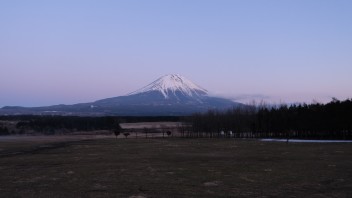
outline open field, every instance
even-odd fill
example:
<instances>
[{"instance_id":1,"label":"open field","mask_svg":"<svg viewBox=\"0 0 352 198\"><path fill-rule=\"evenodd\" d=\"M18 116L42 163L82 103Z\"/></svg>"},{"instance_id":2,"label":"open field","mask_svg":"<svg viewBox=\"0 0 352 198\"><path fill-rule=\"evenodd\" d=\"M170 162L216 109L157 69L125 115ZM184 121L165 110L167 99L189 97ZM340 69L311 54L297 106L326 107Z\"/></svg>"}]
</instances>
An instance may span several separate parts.
<instances>
[{"instance_id":1,"label":"open field","mask_svg":"<svg viewBox=\"0 0 352 198\"><path fill-rule=\"evenodd\" d=\"M302 143L262 142L254 140L158 138L152 139L116 139L112 138L67 138L32 141L0 141L0 197L350 197L352 193L352 143Z\"/></svg>"},{"instance_id":2,"label":"open field","mask_svg":"<svg viewBox=\"0 0 352 198\"><path fill-rule=\"evenodd\" d=\"M120 126L124 129L135 129L152 128L162 128L166 127L171 128L175 128L182 125L184 123L180 122L139 122L137 123L120 123Z\"/></svg>"}]
</instances>

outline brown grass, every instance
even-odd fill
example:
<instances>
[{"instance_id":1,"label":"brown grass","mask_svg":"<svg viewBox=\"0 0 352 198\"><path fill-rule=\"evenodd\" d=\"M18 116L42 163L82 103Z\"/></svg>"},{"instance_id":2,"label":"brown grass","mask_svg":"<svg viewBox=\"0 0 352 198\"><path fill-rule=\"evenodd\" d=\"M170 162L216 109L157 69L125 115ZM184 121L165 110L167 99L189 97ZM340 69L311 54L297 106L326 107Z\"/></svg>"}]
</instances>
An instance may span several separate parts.
<instances>
[{"instance_id":1,"label":"brown grass","mask_svg":"<svg viewBox=\"0 0 352 198\"><path fill-rule=\"evenodd\" d=\"M5 145L0 142L0 197L7 197L178 197L349 197L352 193L352 143L329 144L309 143L290 143L250 141L229 139L178 139L174 138L156 139L120 139L116 140L110 139L92 139L52 142L27 142L25 147L20 146L19 142L9 142Z\"/></svg>"}]
</instances>

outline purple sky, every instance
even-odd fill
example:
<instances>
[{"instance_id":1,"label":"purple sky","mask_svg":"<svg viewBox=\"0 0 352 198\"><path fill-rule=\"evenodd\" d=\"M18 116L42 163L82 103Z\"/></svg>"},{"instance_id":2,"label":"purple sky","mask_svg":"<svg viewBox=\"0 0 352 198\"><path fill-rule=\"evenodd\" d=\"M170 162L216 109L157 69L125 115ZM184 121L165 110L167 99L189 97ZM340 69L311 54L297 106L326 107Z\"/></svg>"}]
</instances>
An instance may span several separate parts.
<instances>
[{"instance_id":1,"label":"purple sky","mask_svg":"<svg viewBox=\"0 0 352 198\"><path fill-rule=\"evenodd\" d=\"M89 102L104 98L124 95L144 86L162 75L173 73L181 74L215 94L244 100L263 98L268 101L277 102L310 102L314 99L321 102L329 101L333 96L341 100L352 97L352 0L301 0L289 1L233 0L207 1L203 0L151 1L124 0L116 1L62 0L58 1L18 0L2 0L0 6L0 107L8 105L35 106Z\"/></svg>"}]
</instances>

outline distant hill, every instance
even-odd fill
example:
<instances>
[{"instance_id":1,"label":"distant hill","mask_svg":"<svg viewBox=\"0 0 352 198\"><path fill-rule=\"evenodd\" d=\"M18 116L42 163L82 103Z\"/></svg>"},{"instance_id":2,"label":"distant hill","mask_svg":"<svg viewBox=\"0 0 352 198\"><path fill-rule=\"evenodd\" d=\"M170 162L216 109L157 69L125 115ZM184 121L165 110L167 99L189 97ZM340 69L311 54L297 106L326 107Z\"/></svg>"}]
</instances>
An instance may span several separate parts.
<instances>
[{"instance_id":1,"label":"distant hill","mask_svg":"<svg viewBox=\"0 0 352 198\"><path fill-rule=\"evenodd\" d=\"M43 107L35 107L31 108L21 107L12 107L8 106L0 109L0 114L16 115L21 114L50 115L83 115L98 116L109 115L132 116L170 116L188 115L197 112L203 112L212 109L216 109L221 110L239 106L243 104L234 102L228 99L209 96L207 90L197 85L183 76L172 74L163 76L144 87L125 96L121 96L99 100L94 102L69 105L58 105Z\"/></svg>"}]
</instances>

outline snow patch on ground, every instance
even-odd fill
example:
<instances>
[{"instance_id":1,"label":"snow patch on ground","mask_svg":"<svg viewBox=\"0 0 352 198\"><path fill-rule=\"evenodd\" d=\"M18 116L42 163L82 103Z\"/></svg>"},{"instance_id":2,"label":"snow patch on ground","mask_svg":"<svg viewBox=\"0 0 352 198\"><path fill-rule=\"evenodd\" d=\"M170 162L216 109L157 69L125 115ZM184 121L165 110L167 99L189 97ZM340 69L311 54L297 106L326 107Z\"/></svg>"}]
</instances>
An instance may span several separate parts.
<instances>
[{"instance_id":1,"label":"snow patch on ground","mask_svg":"<svg viewBox=\"0 0 352 198\"><path fill-rule=\"evenodd\" d=\"M294 139L289 139L288 142L306 143L352 143L352 140L310 140ZM270 142L287 142L287 139L261 139L261 141Z\"/></svg>"}]
</instances>

